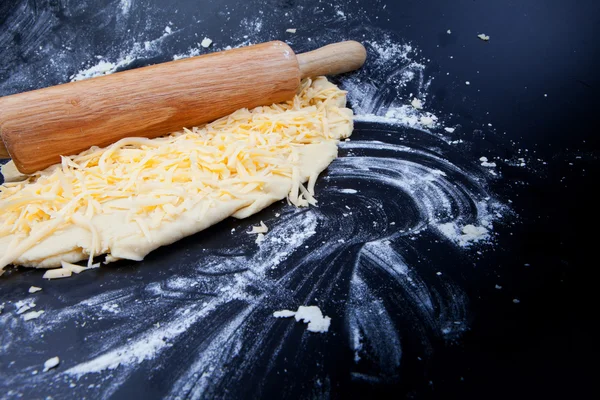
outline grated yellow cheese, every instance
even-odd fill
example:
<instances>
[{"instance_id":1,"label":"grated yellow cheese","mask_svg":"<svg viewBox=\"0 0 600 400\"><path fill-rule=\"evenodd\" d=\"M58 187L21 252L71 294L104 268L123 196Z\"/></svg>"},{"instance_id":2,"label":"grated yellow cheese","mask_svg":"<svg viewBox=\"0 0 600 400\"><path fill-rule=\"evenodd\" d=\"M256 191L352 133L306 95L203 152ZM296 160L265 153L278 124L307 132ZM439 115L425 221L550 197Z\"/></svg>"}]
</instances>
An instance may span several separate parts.
<instances>
[{"instance_id":1,"label":"grated yellow cheese","mask_svg":"<svg viewBox=\"0 0 600 400\"><path fill-rule=\"evenodd\" d=\"M199 222L218 205L231 204L230 216L245 217L238 210L253 202L262 208L276 200L264 195L272 190L273 178L290 182L289 201L296 206L315 205L314 188L319 170L311 171L309 176L302 176L302 147L333 143L350 135L352 128L352 112L345 107L345 93L322 77L304 81L297 95L291 101L250 110L242 109L211 123L155 139L139 138L126 138L105 148L93 147L75 156L62 157L61 163L34 174L21 182L6 183L0 187L0 248L3 252L0 262L0 275L5 266L12 264L49 267L60 266L62 261L75 262L88 258L88 268L96 255L107 254L107 262L122 258L140 259L135 255L115 257L105 236L106 227L100 226L98 216L114 215L123 219L122 224L135 224L140 239L152 244L166 242L157 239L164 224L187 216L193 209ZM66 250L62 259L60 254L44 259L24 255L39 243L74 228L88 232L89 239L85 244L79 240Z\"/></svg>"}]
</instances>

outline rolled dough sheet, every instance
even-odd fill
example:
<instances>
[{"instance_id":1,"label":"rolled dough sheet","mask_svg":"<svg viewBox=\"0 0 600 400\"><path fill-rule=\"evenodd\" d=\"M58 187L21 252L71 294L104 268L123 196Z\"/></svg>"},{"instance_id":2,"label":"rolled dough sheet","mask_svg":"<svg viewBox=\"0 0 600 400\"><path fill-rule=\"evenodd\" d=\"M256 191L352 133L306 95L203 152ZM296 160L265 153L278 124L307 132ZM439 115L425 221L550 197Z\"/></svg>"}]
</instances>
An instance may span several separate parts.
<instances>
[{"instance_id":1,"label":"rolled dough sheet","mask_svg":"<svg viewBox=\"0 0 600 400\"><path fill-rule=\"evenodd\" d=\"M156 139L128 138L103 149L93 148L75 156L63 157L63 162L35 174L21 182L6 183L0 187L0 273L9 264L41 268L60 267L61 261L77 262L105 254L107 262L120 259L141 260L152 250L198 232L228 217L245 218L286 197L296 206L305 206L315 201L311 194L316 177L336 158L338 141L349 136L353 130L352 111L345 107L345 93L323 78L304 81L301 89L294 99L285 103L249 110L243 109L209 124ZM11 179L23 179L13 172Z\"/></svg>"}]
</instances>

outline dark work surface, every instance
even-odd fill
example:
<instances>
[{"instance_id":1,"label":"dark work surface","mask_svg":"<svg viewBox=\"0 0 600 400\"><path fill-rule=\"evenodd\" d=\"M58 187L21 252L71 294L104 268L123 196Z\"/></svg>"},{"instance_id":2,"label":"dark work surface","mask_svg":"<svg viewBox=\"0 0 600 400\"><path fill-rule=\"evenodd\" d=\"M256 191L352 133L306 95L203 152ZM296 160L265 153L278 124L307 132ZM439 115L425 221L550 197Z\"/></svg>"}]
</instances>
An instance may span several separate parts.
<instances>
[{"instance_id":1,"label":"dark work surface","mask_svg":"<svg viewBox=\"0 0 600 400\"><path fill-rule=\"evenodd\" d=\"M128 68L171 60L173 55L185 53L205 36L214 40L214 50L250 41L286 40L298 53L342 39L375 40L384 34L413 44L427 60L425 74L432 78L426 109L447 118L448 126L459 126L463 147L450 146L435 134L369 122L358 122L351 141L389 140L424 152L420 154L343 147L338 161L317 185L321 207L299 212L281 202L244 222L231 220L154 253L141 263L120 262L67 280L43 282L40 271L13 269L0 278L0 304L7 303L0 319L0 398L57 398L158 398L172 395L173 383L196 367L200 375L208 368L197 358L215 342L226 360L205 359L223 369L205 389L197 375L180 397L259 398L346 398L364 396L383 398L583 398L590 393L594 381L591 370L594 281L597 200L592 193L599 180L596 112L599 62L600 3L593 1L393 1L333 2L270 0L261 2L132 0L128 1L29 1L0 2L0 96L67 82L70 76L95 63L95 54L114 62L135 43L159 38L170 21L175 32L159 42L157 51L141 52ZM434 300L435 317L443 318L445 306L465 324L452 336L439 334L439 325L418 310L409 290L366 263L364 280L370 288L363 302L381 306L390 317L392 331L376 324L384 320L372 319L373 348L365 347L362 359L355 363L347 320L354 298L349 288L363 245L384 235L365 221L374 215L365 206L382 202L378 218L396 221L398 229L419 224L413 200L398 188L338 172L351 156L394 157L441 169L468 193L482 194L464 176L432 161L437 154L484 181L485 191L510 207L510 215L494 225L494 241L459 251L427 229L416 238L399 235L390 244ZM156 323L168 320L169 311L196 307L216 296L216 288L228 287L228 271L195 268L217 257L255 257L256 247L243 231L262 220L276 226L275 212L300 227L312 218L321 220L317 236L263 279L250 282L244 290L269 298L251 307L241 299L219 303L219 311L191 326L162 355L133 367L122 367L76 380L63 376L67 369L101 354ZM27 340L32 330L20 323L9 303L23 299L30 285L43 286L36 307L63 318L41 338ZM132 302L142 298L144 314L94 320L79 302L111 290ZM273 325L270 315L275 310L317 303L333 322L328 335L309 334L303 325L281 320ZM491 179L477 164L481 154L509 159L526 156L528 168L518 168L499 160L500 178ZM367 62L364 78L388 96L408 98L409 90L391 87L385 75ZM240 314L245 316L237 328L240 352L230 343L217 342L219 330L226 330ZM168 287L171 276L198 279L200 291ZM58 354L62 364L53 371L31 375L33 367ZM345 227L338 209L344 203L357 213ZM341 197L333 187L358 188L360 196ZM386 363L398 339L399 363L391 368ZM81 318L70 322L64 315L77 304ZM85 339L106 340L107 348L90 345ZM482 31L492 37L486 44L475 37ZM162 288L156 297L147 290L152 284ZM53 325L51 320L41 318L32 324ZM299 29L295 35L284 34L291 27ZM443 271L443 284L435 272ZM347 243L336 247L338 237ZM240 235L229 234L235 226Z\"/></svg>"}]
</instances>

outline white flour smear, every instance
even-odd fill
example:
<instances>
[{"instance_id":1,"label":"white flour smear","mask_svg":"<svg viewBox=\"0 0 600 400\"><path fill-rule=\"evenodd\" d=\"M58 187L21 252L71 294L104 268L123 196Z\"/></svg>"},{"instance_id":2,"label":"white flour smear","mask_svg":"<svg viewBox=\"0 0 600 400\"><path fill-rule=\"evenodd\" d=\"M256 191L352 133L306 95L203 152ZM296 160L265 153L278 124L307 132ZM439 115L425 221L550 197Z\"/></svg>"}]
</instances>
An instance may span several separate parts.
<instances>
[{"instance_id":1,"label":"white flour smear","mask_svg":"<svg viewBox=\"0 0 600 400\"><path fill-rule=\"evenodd\" d=\"M228 41L218 40L199 23L180 51L164 55L165 43L183 34L174 26L161 26L151 41L129 42L114 54L98 57L76 69L69 79L74 81L114 73L140 60L160 55L177 59L284 37L299 43L324 43L355 38L364 41L370 57L362 71L340 78L356 117L356 130L350 141L340 143L340 155L316 185L318 206L301 210L279 203L259 215L257 220L241 221L232 233L214 233L218 247L202 247L212 238L201 234L163 251L124 271L103 270L104 287L86 287L85 298L74 292L58 296L60 301L51 307L39 300L50 292L50 286L20 302L7 302L0 316L0 354L17 354L21 349L35 347L40 357L6 360L11 366L0 387L10 388L7 398L17 397L42 384L50 397L70 390L74 397L107 398L127 394L119 391L130 382L161 381L165 398L223 398L240 384L257 394L269 382L287 379L291 388L300 379L286 372L291 359L300 366L310 365L310 375L302 376L301 382L320 382L313 388L321 393L329 378L327 354L318 346L345 343L354 364L341 366L355 381L388 382L399 379L398 373L408 354L430 355L434 339L455 340L468 328L468 298L451 276L469 263L470 256L495 240L495 227L511 211L490 192L487 185L491 169L480 166L479 155L460 155L454 145L463 141L446 139L456 128L445 124L448 118L430 107L428 67L418 48L378 30L366 28L358 34L344 27L363 13L334 0L334 4L320 4L313 10L287 11L281 26L270 26L262 13L253 12L254 2L238 22L244 28L231 34ZM304 325L271 317L275 310L295 309L300 305L317 305L332 321L326 336L307 332ZM297 12L319 12L325 7L335 7L334 18L325 22L332 28L318 38L309 26L296 26ZM121 0L114 4L122 20L131 19L139 1ZM47 358L59 355L61 363L51 371L52 383L36 372ZM45 311L37 320L25 321L16 311L32 304ZM245 233L262 220L269 228L261 243ZM73 351L57 355L46 343L73 341ZM432 254L439 250L463 260L455 265L441 264ZM204 36L216 40L209 50L199 45ZM76 325L78 338L63 336ZM144 274L144 268L154 268L154 277ZM284 33L289 27L297 27L297 34ZM418 334L419 342L405 342ZM157 262L163 274L156 274Z\"/></svg>"}]
</instances>

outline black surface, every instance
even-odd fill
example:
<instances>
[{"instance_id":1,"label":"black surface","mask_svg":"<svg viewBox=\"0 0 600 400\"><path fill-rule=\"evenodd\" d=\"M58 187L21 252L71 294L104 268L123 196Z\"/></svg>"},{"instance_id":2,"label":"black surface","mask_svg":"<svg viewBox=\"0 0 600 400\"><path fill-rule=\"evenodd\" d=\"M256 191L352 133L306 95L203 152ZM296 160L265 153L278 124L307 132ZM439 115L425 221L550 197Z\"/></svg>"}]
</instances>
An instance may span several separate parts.
<instances>
[{"instance_id":1,"label":"black surface","mask_svg":"<svg viewBox=\"0 0 600 400\"><path fill-rule=\"evenodd\" d=\"M335 39L360 38L363 33L386 32L413 43L429 61L426 72L433 79L428 107L439 115L451 115L452 125L462 125L461 138L469 143L458 159L473 163L484 153L514 157L521 149L534 166L525 169L499 164L503 178L489 181L490 190L505 202L511 201L514 217L497 226L495 244L480 255L459 253L446 247L434 246L436 254L428 254L421 275L433 286L433 267L449 275L468 299L468 329L451 341L401 323L411 320L401 302L402 294L383 290L401 334L403 355L398 371L375 384L353 379L352 357L339 313L344 310L344 279L340 278L342 288L325 290L318 277L328 272L313 264L289 266L314 280L314 287L331 295L320 304L333 318L330 336L308 338L307 356L298 358L295 347L305 333L300 325L286 341L285 355L277 362L276 371L261 381L266 365L253 365L254 372L229 381L230 386L214 393L227 398L280 397L321 397L312 391L314 378L329 379L328 397L340 398L371 396L391 398L587 398L594 381L588 362L593 344L594 248L597 237L595 211L597 203L592 191L598 182L598 143L596 121L599 51L595 36L600 32L600 7L598 1L543 1L496 2L474 1L333 2L348 18L334 22L335 7L315 2L286 0L260 3L173 1L134 1L128 20L115 17L117 1L79 2L5 1L0 4L0 95L66 82L94 53L116 58L115 50L131 39L139 41L159 36L169 20L183 31L140 64L166 61L206 35L222 45L237 45L246 28L238 22L263 10L263 30L250 38L256 41L287 38L298 52ZM55 283L44 290L46 307L58 307L85 299L89 292L119 287L139 288L177 272L173 264L201 259L204 249L219 248L236 221L228 222L150 256L143 264L125 263ZM179 364L185 365L187 348L181 347L162 365L144 366L112 395L116 398L164 396ZM63 359L62 368L70 367L68 354L78 354L77 340L61 350L57 340L49 354L43 351L43 342L21 349L18 354L0 354L0 377L13 375L9 361L35 359L39 364L56 353ZM16 270L0 278L0 302L19 300L29 285L39 285L41 272ZM50 59L65 41L76 50L66 56L67 70L54 70ZM352 140L378 139L378 125L360 122ZM424 237L412 252L408 246L401 247L405 258L423 259L419 251L429 245ZM50 388L43 384L23 390L26 398L43 398ZM280 203L243 226L288 209ZM1 391L19 390L19 381L0 380ZM205 331L189 333L191 346L202 345ZM302 279L288 281L299 294L294 299L302 300ZM273 311L266 306L251 322L258 324ZM0 327L0 343L5 344L11 324ZM440 147L443 154L454 151L440 143L426 143L422 146ZM403 128L385 128L410 138L414 133ZM492 39L482 44L474 35L485 31ZM299 33L291 38L281 33L292 25ZM330 257L351 257L352 246ZM316 367L310 363L310 350L323 365ZM323 194L325 209L337 199ZM280 13L293 12L293 23L288 23ZM88 390L84 395L94 399L102 392ZM59 333L78 337L76 328ZM228 369L248 367L237 360ZM14 18L23 18L28 22L15 26ZM285 379L279 372L285 368L291 372ZM57 398L69 397L68 393L52 393ZM12 79L21 72L27 79ZM483 128L492 122L494 130ZM239 251L251 251L244 244Z\"/></svg>"}]
</instances>

